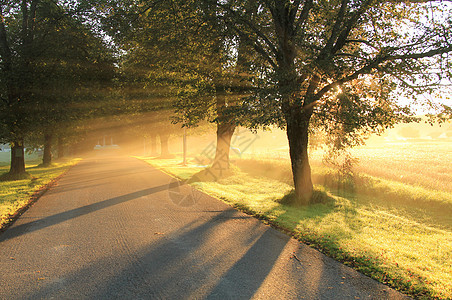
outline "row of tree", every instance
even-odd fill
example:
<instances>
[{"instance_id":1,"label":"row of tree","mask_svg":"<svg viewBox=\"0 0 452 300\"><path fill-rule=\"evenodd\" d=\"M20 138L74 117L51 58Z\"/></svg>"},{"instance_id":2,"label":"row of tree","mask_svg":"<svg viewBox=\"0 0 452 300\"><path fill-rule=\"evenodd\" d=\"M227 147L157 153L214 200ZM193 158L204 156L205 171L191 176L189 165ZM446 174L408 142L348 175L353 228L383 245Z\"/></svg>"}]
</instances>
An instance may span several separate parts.
<instances>
[{"instance_id":1,"label":"row of tree","mask_svg":"<svg viewBox=\"0 0 452 300\"><path fill-rule=\"evenodd\" d=\"M0 64L1 68L0 79L0 117L1 121L0 140L11 144L11 160L10 177L19 177L25 172L24 155L24 139L43 139L44 149L44 164L50 164L52 140L58 135L60 139L73 129L73 123L88 115L92 111L90 104L94 98L105 97L105 90L110 84L115 73L113 54L106 45L101 36L95 34L71 6L56 1L42 0L25 0L21 1L2 1L0 5Z\"/></svg>"},{"instance_id":2,"label":"row of tree","mask_svg":"<svg viewBox=\"0 0 452 300\"><path fill-rule=\"evenodd\" d=\"M155 139L155 130L165 127L160 119L169 119L169 100L159 100L166 96L152 88L143 89L141 77L121 62L120 56L101 28L98 17L91 14L94 6L85 1L23 0L17 1L1 1L0 14L0 142L11 144L11 165L7 179L22 178L25 173L24 149L25 141L28 149L43 148L43 165L50 165L52 157L52 145L57 145L58 156L62 156L69 139L76 140L72 142L75 148L83 147L83 141L91 141L95 135L101 135L99 121L91 121L97 118L107 118L113 116L114 127L125 126L131 136L136 136L139 129L144 131L141 136ZM147 133L149 126L144 126L141 117L135 117L139 113L159 112L150 117L155 121L153 133ZM163 146L163 154L168 155L167 146L168 134L164 133L160 136ZM113 130L104 128L105 132Z\"/></svg>"},{"instance_id":3,"label":"row of tree","mask_svg":"<svg viewBox=\"0 0 452 300\"><path fill-rule=\"evenodd\" d=\"M337 149L362 143L366 134L380 132L398 122L406 122L414 119L410 106L402 106L397 99L401 97L420 102L418 95L432 94L441 86L450 85L452 40L452 8L449 3L436 1L315 0L256 0L144 1L121 0L110 6L103 4L94 10L100 15L104 29L124 52L124 65L145 74L145 84L171 87L175 96L176 120L184 126L195 126L202 119L217 123L217 149L214 167L227 168L230 142L234 129L239 125L254 128L276 125L287 130L295 190L299 204L309 204L313 189L308 153L309 134L320 131L329 133L328 142ZM443 104L439 109L443 115L450 115L451 108ZM435 106L430 98L424 97L424 105Z\"/></svg>"},{"instance_id":4,"label":"row of tree","mask_svg":"<svg viewBox=\"0 0 452 300\"><path fill-rule=\"evenodd\" d=\"M243 126L254 129L274 125L286 129L288 138L295 190L299 204L309 204L313 190L308 153L309 135L319 131L329 133L329 143L338 149L362 143L364 134L381 131L399 122L414 119L409 106L401 106L396 98L403 96L418 101L417 94L432 93L437 87L451 83L451 4L439 1L313 0L99 0L58 1L42 0L21 0L1 3L0 36L2 117L0 138L12 144L11 172L23 172L23 141L25 136L39 132L49 140L58 124L70 124L74 121L101 115L151 112L162 115L174 108L173 121L187 127L196 126L204 119L217 124L217 149L212 169L222 170L229 167L230 141L236 127ZM444 105L442 113L450 114L450 108ZM434 104L425 97L427 106ZM107 39L115 47L107 47Z\"/></svg>"}]
</instances>

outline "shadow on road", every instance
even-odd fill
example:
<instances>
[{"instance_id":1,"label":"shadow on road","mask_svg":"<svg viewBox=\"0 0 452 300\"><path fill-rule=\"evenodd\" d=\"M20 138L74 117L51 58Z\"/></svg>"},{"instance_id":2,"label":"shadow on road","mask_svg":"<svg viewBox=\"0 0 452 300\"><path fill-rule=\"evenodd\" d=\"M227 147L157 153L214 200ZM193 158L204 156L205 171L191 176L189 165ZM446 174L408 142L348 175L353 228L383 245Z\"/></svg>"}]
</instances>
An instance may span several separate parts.
<instances>
[{"instance_id":1,"label":"shadow on road","mask_svg":"<svg viewBox=\"0 0 452 300\"><path fill-rule=\"evenodd\" d=\"M225 224L233 220L243 220L249 222L250 217L231 209L217 214L205 222L194 221L176 232L166 234L154 243L150 243L135 253L98 261L74 273L68 274L61 280L47 284L28 298L32 298L68 296L65 291L79 290L80 285L85 287L79 296L95 299L135 298L180 299L207 298L236 299L251 298L259 288L273 267L290 237L284 237L282 241L279 233L269 228L260 226L248 227L248 231L238 233L230 230ZM101 271L112 261L126 261L125 266L109 276ZM275 244L275 237L279 242ZM60 285L64 281L64 288Z\"/></svg>"},{"instance_id":2,"label":"shadow on road","mask_svg":"<svg viewBox=\"0 0 452 300\"><path fill-rule=\"evenodd\" d=\"M128 194L94 203L46 217L30 222L16 226L10 228L0 235L0 242L12 239L26 233L32 232L51 226L64 222L68 220L82 216L96 211L132 200L141 197L169 189L166 183L165 185L155 187L138 191Z\"/></svg>"}]
</instances>

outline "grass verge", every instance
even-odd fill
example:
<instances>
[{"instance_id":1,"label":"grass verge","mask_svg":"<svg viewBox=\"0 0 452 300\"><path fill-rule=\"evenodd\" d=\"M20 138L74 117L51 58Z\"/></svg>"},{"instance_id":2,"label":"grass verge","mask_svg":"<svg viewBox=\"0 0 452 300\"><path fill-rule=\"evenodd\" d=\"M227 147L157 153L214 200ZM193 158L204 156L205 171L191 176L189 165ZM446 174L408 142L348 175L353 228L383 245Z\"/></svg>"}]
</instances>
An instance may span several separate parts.
<instances>
[{"instance_id":1,"label":"grass verge","mask_svg":"<svg viewBox=\"0 0 452 300\"><path fill-rule=\"evenodd\" d=\"M237 161L228 176L214 181L191 183L194 187L222 200L239 209L256 216L277 227L291 233L296 238L315 247L330 256L381 282L393 287L411 296L422 299L452 299L452 221L449 214L452 210L451 195L430 193L426 190L381 179L365 176L365 186L359 179L351 188L332 179L327 171L323 175L325 184L314 186L324 201L305 207L295 207L284 204L284 199L290 196L292 189L285 176L275 177L275 170L280 170L284 176L284 168L276 162L264 162L256 160L245 162ZM137 157L181 179L187 179L203 169L195 164L180 165L181 158L167 159L157 159ZM255 171L259 168L259 163L263 164L264 172L248 172L246 165L252 165ZM314 174L317 179L322 178L322 174ZM438 210L445 211L443 215L437 214Z\"/></svg>"},{"instance_id":2,"label":"grass verge","mask_svg":"<svg viewBox=\"0 0 452 300\"><path fill-rule=\"evenodd\" d=\"M56 178L61 175L81 159L69 159L67 160L62 160L47 167L40 166L32 162L26 166L26 170L30 175L32 177L26 179L10 181L0 181L0 230L5 228L31 203L40 195L40 192L44 191L49 184ZM8 166L0 166L0 174L7 172L9 168Z\"/></svg>"}]
</instances>

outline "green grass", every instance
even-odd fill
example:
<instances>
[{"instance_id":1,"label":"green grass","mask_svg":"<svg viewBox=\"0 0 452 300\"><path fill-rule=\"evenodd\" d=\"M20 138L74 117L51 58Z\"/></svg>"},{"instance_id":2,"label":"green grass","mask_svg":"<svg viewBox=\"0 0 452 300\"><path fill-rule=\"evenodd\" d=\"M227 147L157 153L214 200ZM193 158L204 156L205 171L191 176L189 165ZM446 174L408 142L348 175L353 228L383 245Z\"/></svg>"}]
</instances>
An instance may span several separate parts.
<instances>
[{"instance_id":1,"label":"green grass","mask_svg":"<svg viewBox=\"0 0 452 300\"><path fill-rule=\"evenodd\" d=\"M29 203L34 192L38 191L47 185L55 178L65 172L68 168L77 163L81 159L68 159L59 161L54 163L48 167L39 167L40 159L32 157L27 161L26 170L31 176L31 178L27 179L11 181L0 181L0 228L1 228L10 221L10 217ZM9 166L4 164L0 168L0 175L9 171Z\"/></svg>"},{"instance_id":2,"label":"green grass","mask_svg":"<svg viewBox=\"0 0 452 300\"><path fill-rule=\"evenodd\" d=\"M292 190L290 168L287 160L277 159L254 159L237 159L228 175L216 181L193 182L193 186L238 208L254 215L278 227L290 231L297 239L312 245L332 257L380 281L418 298L433 298L448 299L452 297L452 193L422 186L410 185L388 178L373 176L363 173L347 180L337 177L332 170L319 165L313 168L317 193L322 195L323 202L304 207L295 207L283 204L282 199L289 197ZM181 157L165 160L140 157L146 161L170 174L186 180L203 169L192 163L185 167L180 165Z\"/></svg>"}]
</instances>

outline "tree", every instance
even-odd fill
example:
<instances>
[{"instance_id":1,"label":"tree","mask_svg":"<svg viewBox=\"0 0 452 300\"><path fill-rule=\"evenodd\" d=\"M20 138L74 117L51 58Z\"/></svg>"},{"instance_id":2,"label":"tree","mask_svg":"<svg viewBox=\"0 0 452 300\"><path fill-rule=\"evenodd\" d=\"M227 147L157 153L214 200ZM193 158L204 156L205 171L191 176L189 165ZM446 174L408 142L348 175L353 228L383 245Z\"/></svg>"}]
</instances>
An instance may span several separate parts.
<instances>
[{"instance_id":1,"label":"tree","mask_svg":"<svg viewBox=\"0 0 452 300\"><path fill-rule=\"evenodd\" d=\"M173 121L179 123L184 127L194 127L202 120L208 120L217 124L217 147L213 166L220 171L229 167L229 152L231 139L238 122L232 114L226 114L225 108L236 104L239 100L238 92L241 87L240 72L245 66L239 62L244 60L245 47L231 34L227 34L228 29L216 15L215 6L204 5L198 1L160 1L150 2L144 1L135 6L126 1L119 1L114 8L103 10L106 17L103 21L109 32L126 53L124 57L128 70L138 73L138 78L147 78L141 82L145 86L157 86L168 89L171 97L166 99L177 99L174 103L176 114Z\"/></svg>"},{"instance_id":2,"label":"tree","mask_svg":"<svg viewBox=\"0 0 452 300\"><path fill-rule=\"evenodd\" d=\"M35 91L34 99L39 102L39 122L37 127L41 129L44 140L44 146L43 165L51 164L51 152L52 142L58 133L62 133L61 127L67 127L70 123L80 119L86 119L94 110L90 102L94 99L102 103L109 96L115 74L114 59L112 51L102 39L77 19L70 16L60 15L65 12L57 8L52 17L61 19L57 24L51 24L45 31L46 48L35 63L36 74L35 79ZM82 111L74 108L81 106L83 102L86 108Z\"/></svg>"},{"instance_id":3,"label":"tree","mask_svg":"<svg viewBox=\"0 0 452 300\"><path fill-rule=\"evenodd\" d=\"M308 154L309 132L321 128L335 136L334 143L338 148L359 143L362 132L379 131L400 121L409 120L411 114L409 108L398 105L395 92L407 96L412 92L419 93L430 92L451 77L451 62L447 56L451 51L451 16L450 5L433 1L388 1L359 0L355 1L343 0L327 1L299 0L261 1L257 0L241 1L223 1L203 0L208 4L217 8L217 15L233 28L240 37L251 45L258 57L253 61L255 94L234 111L251 117L255 126L277 124L287 130L295 191L298 204L310 203L313 189ZM246 14L246 7L256 6L256 15Z\"/></svg>"},{"instance_id":4,"label":"tree","mask_svg":"<svg viewBox=\"0 0 452 300\"><path fill-rule=\"evenodd\" d=\"M19 3L8 1L3 1L0 5L0 48L2 75L2 112L7 112L1 115L6 128L5 134L8 134L8 138L11 145L11 159L10 176L19 176L25 173L24 150L24 143L25 129L31 122L30 114L26 115L22 112L29 110L28 103L32 93L32 84L33 78L31 70L31 66L34 55L35 48L33 46L36 22L36 15L39 1L26 1L24 0Z\"/></svg>"},{"instance_id":5,"label":"tree","mask_svg":"<svg viewBox=\"0 0 452 300\"><path fill-rule=\"evenodd\" d=\"M3 93L2 119L6 129L1 138L10 142L12 147L10 178L19 177L25 172L23 145L27 135L41 135L44 139L44 148L43 165L50 164L52 142L57 124L72 121L90 114L87 110L73 109L82 106L81 102L95 98L104 85L110 82L114 75L112 52L108 49L100 36L92 32L64 3L56 1L38 0L28 1L24 0L19 3L11 2L2 2L1 8L2 18L0 25L0 48L1 52Z\"/></svg>"}]
</instances>

